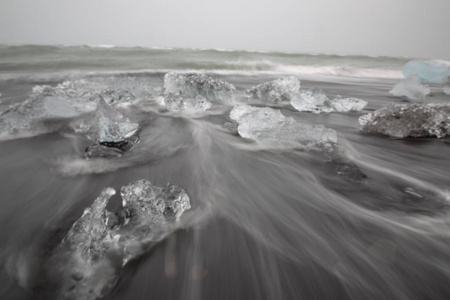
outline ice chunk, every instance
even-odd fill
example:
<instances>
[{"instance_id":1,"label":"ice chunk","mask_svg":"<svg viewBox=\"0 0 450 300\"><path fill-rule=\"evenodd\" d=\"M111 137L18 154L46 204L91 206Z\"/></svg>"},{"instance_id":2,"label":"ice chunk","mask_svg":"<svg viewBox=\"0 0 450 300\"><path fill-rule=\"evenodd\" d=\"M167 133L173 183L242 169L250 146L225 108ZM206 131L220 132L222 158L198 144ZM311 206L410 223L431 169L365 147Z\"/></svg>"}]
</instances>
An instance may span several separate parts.
<instances>
[{"instance_id":1,"label":"ice chunk","mask_svg":"<svg viewBox=\"0 0 450 300\"><path fill-rule=\"evenodd\" d=\"M133 239L156 241L164 237L175 223L176 225L184 211L190 208L189 198L182 188L175 185L170 185L163 187L153 186L149 181L141 180L121 188L122 203L124 208L127 212L124 222L123 228Z\"/></svg>"},{"instance_id":2,"label":"ice chunk","mask_svg":"<svg viewBox=\"0 0 450 300\"><path fill-rule=\"evenodd\" d=\"M391 104L390 106L382 108L372 113L360 117L359 122L361 125L361 131L364 133L381 134L399 138L414 137L414 138L425 137L432 137L443 138L450 134L450 104L428 103L430 104Z\"/></svg>"},{"instance_id":3,"label":"ice chunk","mask_svg":"<svg viewBox=\"0 0 450 300\"><path fill-rule=\"evenodd\" d=\"M308 89L302 90L296 94L292 97L290 102L292 106L296 109L300 111L312 112L317 114L322 113L328 113L334 110L333 109L331 102L322 90L317 88L312 89Z\"/></svg>"},{"instance_id":4,"label":"ice chunk","mask_svg":"<svg viewBox=\"0 0 450 300\"><path fill-rule=\"evenodd\" d=\"M116 103L121 103L134 101L139 100L147 100L156 98L161 92L151 86L150 85L147 78L143 77L118 77L116 78L111 78L97 81L93 83L106 85L107 89L101 90L101 94L107 103L111 104Z\"/></svg>"},{"instance_id":5,"label":"ice chunk","mask_svg":"<svg viewBox=\"0 0 450 300\"><path fill-rule=\"evenodd\" d=\"M177 111L185 108L194 110L201 109L207 109L209 105L206 101L216 103L229 105L234 102L234 95L235 87L231 84L222 80L214 79L202 73L190 73L168 72L164 78L164 95L168 102L166 105L167 109Z\"/></svg>"},{"instance_id":6,"label":"ice chunk","mask_svg":"<svg viewBox=\"0 0 450 300\"><path fill-rule=\"evenodd\" d=\"M238 132L240 136L254 140L260 143L275 146L287 147L307 150L328 148L333 147L337 140L337 135L335 131L327 128L322 125L317 125L298 123L292 118L286 117L278 110L272 109L267 107L263 108L254 107L246 105L242 105L234 107L230 114L230 118L238 122Z\"/></svg>"},{"instance_id":7,"label":"ice chunk","mask_svg":"<svg viewBox=\"0 0 450 300\"><path fill-rule=\"evenodd\" d=\"M300 111L311 112L317 114L321 113L340 112L360 111L367 105L366 101L355 98L343 98L342 96L338 96L334 99L330 100L322 90L318 88L302 90L293 97L290 102L292 106L296 109Z\"/></svg>"},{"instance_id":8,"label":"ice chunk","mask_svg":"<svg viewBox=\"0 0 450 300\"><path fill-rule=\"evenodd\" d=\"M444 86L443 89L443 93L447 94L445 95L450 95L450 85L446 85L448 86Z\"/></svg>"},{"instance_id":9,"label":"ice chunk","mask_svg":"<svg viewBox=\"0 0 450 300\"><path fill-rule=\"evenodd\" d=\"M35 87L33 91L34 94L46 97L49 96L55 96L67 99L73 106L85 106L86 103L94 103L102 96L107 103L111 104L121 102L128 102L136 100L149 99L156 97L158 95L157 91L148 84L148 80L144 78L134 77L106 77L108 78L85 79L70 81L66 81L55 86L44 85Z\"/></svg>"},{"instance_id":10,"label":"ice chunk","mask_svg":"<svg viewBox=\"0 0 450 300\"><path fill-rule=\"evenodd\" d=\"M300 82L295 76L290 76L290 77L278 79L261 84L260 84L245 91L246 96L251 100L275 104L281 102L285 100L288 101L299 91L300 87Z\"/></svg>"},{"instance_id":11,"label":"ice chunk","mask_svg":"<svg viewBox=\"0 0 450 300\"><path fill-rule=\"evenodd\" d=\"M405 78L408 78L416 75L421 82L430 83L443 84L449 81L450 73L450 67L447 65L439 62L433 61L427 61L413 60L406 63L403 69L403 74Z\"/></svg>"},{"instance_id":12,"label":"ice chunk","mask_svg":"<svg viewBox=\"0 0 450 300\"><path fill-rule=\"evenodd\" d=\"M334 111L341 112L360 111L364 109L364 108L368 103L369 102L363 100L351 97L347 98L341 97L343 96L339 96L337 97L331 101L331 105Z\"/></svg>"},{"instance_id":13,"label":"ice chunk","mask_svg":"<svg viewBox=\"0 0 450 300\"><path fill-rule=\"evenodd\" d=\"M105 102L103 98L101 98L98 103L97 109L96 110L91 117L84 121L77 130L80 133L86 134L91 140L104 143L119 143L134 135L140 126L136 123L132 123L119 112L115 110Z\"/></svg>"},{"instance_id":14,"label":"ice chunk","mask_svg":"<svg viewBox=\"0 0 450 300\"><path fill-rule=\"evenodd\" d=\"M55 269L60 272L56 278L60 287L58 299L76 299L89 300L101 297L108 293L114 286L122 268L128 261L146 252L155 243L166 237L180 226L180 217L184 211L190 208L190 201L188 196L181 187L174 185L159 187L146 180L140 180L121 188L121 194L123 201L123 207L121 211L114 213L107 210L106 206L111 196L115 194L115 190L107 187L94 202L72 226L54 255L55 260L62 266Z\"/></svg>"},{"instance_id":15,"label":"ice chunk","mask_svg":"<svg viewBox=\"0 0 450 300\"><path fill-rule=\"evenodd\" d=\"M55 120L70 119L79 116L84 112L71 104L67 99L54 96L43 97L32 93L28 99L21 103L16 103L11 105L5 110L0 112L0 128L2 128L2 134L6 134L8 135L27 132L39 134L50 132L58 128L57 124L54 122L50 123L46 120Z\"/></svg>"},{"instance_id":16,"label":"ice chunk","mask_svg":"<svg viewBox=\"0 0 450 300\"><path fill-rule=\"evenodd\" d=\"M99 157L118 157L130 149L139 142L139 138L137 137L137 133L139 126L137 123L132 123L119 112L115 110L105 102L103 98L101 98L98 103L98 107L91 117L83 121L79 127L75 128L75 131L79 133L84 134L90 139L97 142L87 148L84 155L86 158Z\"/></svg>"},{"instance_id":17,"label":"ice chunk","mask_svg":"<svg viewBox=\"0 0 450 300\"><path fill-rule=\"evenodd\" d=\"M194 98L182 98L181 96L173 94L166 94L164 101L166 106L167 110L175 112L185 111L188 112L204 111L212 107L212 103L202 96L198 95Z\"/></svg>"},{"instance_id":18,"label":"ice chunk","mask_svg":"<svg viewBox=\"0 0 450 300\"><path fill-rule=\"evenodd\" d=\"M412 76L397 83L390 92L392 95L400 97L406 97L412 100L424 100L430 92L430 88L428 86L421 84L417 76Z\"/></svg>"},{"instance_id":19,"label":"ice chunk","mask_svg":"<svg viewBox=\"0 0 450 300\"><path fill-rule=\"evenodd\" d=\"M0 133L8 135L20 133L32 134L38 134L50 132L59 129L55 122L45 122L48 120L55 120L79 117L84 114L94 111L100 98L104 98L106 102L111 103L153 98L158 94L147 82L146 78L116 77L110 78L102 78L86 80L65 81L55 86L45 85L39 85L34 87L28 99L23 102L11 105L0 113L0 127L4 130Z\"/></svg>"}]
</instances>

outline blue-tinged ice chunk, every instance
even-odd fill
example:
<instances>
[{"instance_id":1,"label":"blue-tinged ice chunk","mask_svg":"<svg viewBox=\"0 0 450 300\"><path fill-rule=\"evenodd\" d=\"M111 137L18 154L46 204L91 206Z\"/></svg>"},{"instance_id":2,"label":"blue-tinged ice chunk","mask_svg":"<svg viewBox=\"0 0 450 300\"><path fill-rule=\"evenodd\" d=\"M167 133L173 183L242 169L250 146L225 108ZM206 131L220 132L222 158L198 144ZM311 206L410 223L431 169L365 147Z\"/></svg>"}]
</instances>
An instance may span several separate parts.
<instances>
[{"instance_id":1,"label":"blue-tinged ice chunk","mask_svg":"<svg viewBox=\"0 0 450 300\"><path fill-rule=\"evenodd\" d=\"M121 270L126 263L149 250L153 245L173 232L180 226L180 218L184 211L190 208L190 202L189 198L183 189L176 185L168 185L164 187L155 186L147 180L139 180L121 188L121 194L123 201L123 207L121 211L113 213L105 209L109 200L115 193L115 189L109 188L104 189L101 194L94 202L72 226L63 240L60 246L54 254L53 263L60 264L56 266L56 282L58 289L57 299L84 300L92 300L103 296L110 292L116 283Z\"/></svg>"},{"instance_id":2,"label":"blue-tinged ice chunk","mask_svg":"<svg viewBox=\"0 0 450 300\"><path fill-rule=\"evenodd\" d=\"M299 91L300 87L300 82L295 76L289 76L291 77L282 78L260 84L249 89L245 91L246 96L250 100L268 103L274 104L279 103L286 100L287 101L291 100L294 95Z\"/></svg>"},{"instance_id":3,"label":"blue-tinged ice chunk","mask_svg":"<svg viewBox=\"0 0 450 300\"><path fill-rule=\"evenodd\" d=\"M238 105L230 112L230 118L238 122L237 130L240 136L254 140L262 144L278 147L283 147L307 150L321 150L333 147L337 142L337 136L336 132L321 125L298 123L292 118L286 117L278 110L266 107L262 108L245 105Z\"/></svg>"},{"instance_id":4,"label":"blue-tinged ice chunk","mask_svg":"<svg viewBox=\"0 0 450 300\"><path fill-rule=\"evenodd\" d=\"M426 137L432 137L443 138L450 135L450 104L435 103L421 104L392 104L376 111L360 117L359 121L362 133L379 134L400 138L404 138L411 137L415 138Z\"/></svg>"},{"instance_id":5,"label":"blue-tinged ice chunk","mask_svg":"<svg viewBox=\"0 0 450 300\"><path fill-rule=\"evenodd\" d=\"M412 76L408 78L401 81L393 87L389 94L399 97L405 97L411 100L424 100L430 92L430 88L428 86L421 84L417 76Z\"/></svg>"},{"instance_id":6,"label":"blue-tinged ice chunk","mask_svg":"<svg viewBox=\"0 0 450 300\"><path fill-rule=\"evenodd\" d=\"M445 83L449 80L450 74L450 66L439 62L433 61L427 61L413 60L406 63L403 69L403 74L405 78L413 76L417 76L421 82L428 83L432 83L441 84Z\"/></svg>"},{"instance_id":7,"label":"blue-tinged ice chunk","mask_svg":"<svg viewBox=\"0 0 450 300\"><path fill-rule=\"evenodd\" d=\"M311 112L316 114L333 112L333 108L331 102L326 95L322 90L318 88L308 89L302 90L294 95L291 99L290 102L293 107L299 111Z\"/></svg>"},{"instance_id":8,"label":"blue-tinged ice chunk","mask_svg":"<svg viewBox=\"0 0 450 300\"><path fill-rule=\"evenodd\" d=\"M168 101L165 107L169 110L181 111L185 108L197 110L203 110L209 108L207 103L204 102L205 105L196 105L199 99L205 100L214 103L229 105L234 104L234 95L235 87L230 83L210 77L202 73L196 73L168 72L164 78L164 96Z\"/></svg>"}]
</instances>

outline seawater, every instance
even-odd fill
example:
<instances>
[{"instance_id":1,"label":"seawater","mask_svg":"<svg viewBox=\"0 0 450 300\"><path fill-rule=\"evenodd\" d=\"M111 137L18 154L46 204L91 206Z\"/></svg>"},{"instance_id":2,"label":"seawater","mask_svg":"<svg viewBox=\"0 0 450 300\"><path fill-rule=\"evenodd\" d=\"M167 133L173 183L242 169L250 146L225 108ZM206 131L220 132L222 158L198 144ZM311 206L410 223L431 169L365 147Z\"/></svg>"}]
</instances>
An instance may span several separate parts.
<instances>
[{"instance_id":1,"label":"seawater","mask_svg":"<svg viewBox=\"0 0 450 300\"><path fill-rule=\"evenodd\" d=\"M391 97L387 91L400 79L404 58L336 56L183 49L112 48L47 46L0 46L0 111L4 111L10 104L26 100L33 86L83 78L144 77L154 88L163 87L163 75L170 70L197 70L236 85L236 102L247 103L243 91L251 86L288 75L298 76L303 88L321 87L329 97L340 95L359 98L370 103L361 113L315 115L296 111L287 102L274 107L298 122L320 124L336 130L349 158L365 176L343 170L341 164L316 153L262 146L240 137L223 126L229 119L230 107L221 107L195 115L172 114L164 110L158 101L144 101L121 109L131 120L140 124L140 143L129 153L120 158L84 160L86 141L68 130L0 141L0 266L0 299L51 299L52 289L51 272L64 266L46 265L47 259L73 223L105 187L119 188L137 179L147 179L157 185L165 186L168 182L182 186L190 197L192 208L183 215L183 228L125 267L115 288L105 299L448 299L450 273L449 164L450 144L445 140L429 139L401 140L378 136L362 135L359 131L358 116L392 103L403 103L404 99ZM450 96L443 94L439 87L432 86L430 102L449 102ZM120 198L116 195L108 206L111 211L120 209Z\"/></svg>"}]
</instances>

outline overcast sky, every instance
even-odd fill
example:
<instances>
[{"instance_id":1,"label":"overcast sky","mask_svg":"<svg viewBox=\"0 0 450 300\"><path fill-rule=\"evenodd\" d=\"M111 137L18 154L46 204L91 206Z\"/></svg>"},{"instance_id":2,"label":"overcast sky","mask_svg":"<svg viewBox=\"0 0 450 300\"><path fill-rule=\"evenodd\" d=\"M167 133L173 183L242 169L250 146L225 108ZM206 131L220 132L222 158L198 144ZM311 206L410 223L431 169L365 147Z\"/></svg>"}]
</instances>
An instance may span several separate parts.
<instances>
[{"instance_id":1,"label":"overcast sky","mask_svg":"<svg viewBox=\"0 0 450 300\"><path fill-rule=\"evenodd\" d=\"M8 0L0 0L0 43L13 44L113 45L128 46L215 48L253 50L265 50L306 53L349 54L400 56L433 58L450 60L450 0L229 0L225 1L203 0Z\"/></svg>"}]
</instances>

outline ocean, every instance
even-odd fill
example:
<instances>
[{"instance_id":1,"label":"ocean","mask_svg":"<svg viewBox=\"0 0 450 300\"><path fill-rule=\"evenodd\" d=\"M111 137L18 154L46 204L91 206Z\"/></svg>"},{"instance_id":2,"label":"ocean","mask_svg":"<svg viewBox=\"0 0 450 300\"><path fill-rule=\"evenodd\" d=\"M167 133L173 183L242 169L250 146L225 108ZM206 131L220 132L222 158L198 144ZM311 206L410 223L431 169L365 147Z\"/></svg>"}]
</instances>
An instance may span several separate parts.
<instances>
[{"instance_id":1,"label":"ocean","mask_svg":"<svg viewBox=\"0 0 450 300\"><path fill-rule=\"evenodd\" d=\"M90 142L71 128L78 117L55 117L35 127L28 127L18 132L11 132L0 121L0 300L78 299L55 292L64 284L57 274L72 266L51 259L70 228L106 187L117 189L141 178L160 186L175 184L183 188L190 199L191 208L184 213L177 229L138 255L123 267L115 267L117 278L112 287L101 295L100 299L247 299L378 299L450 299L450 230L449 205L450 145L448 139L424 138L404 139L361 133L357 118L393 103L400 104L409 103L406 99L392 96L388 91L403 78L402 67L411 58L372 57L192 49L125 48L109 46L74 46L0 45L0 120L11 107L25 101L45 84L53 88L64 82L97 84L125 90L132 96L152 88L153 96L114 106L132 122L139 124L139 143L121 157L87 159L82 156ZM265 145L240 136L231 126L230 112L234 106L214 104L210 110L194 113L172 112L165 109L163 103L164 76L171 71L184 72L201 72L215 79L228 82L235 86L235 105L250 103L244 91L261 83L290 76L300 79L302 89L321 88L330 99L339 95L365 100L369 104L360 112L318 114L296 111L288 101L265 105L302 124L322 125L335 131L346 158L280 145ZM431 94L424 102L449 103L450 99L439 85L431 85ZM121 210L121 199L117 193L106 207L111 211ZM20 114L33 114L33 109ZM73 84L75 94L79 85Z\"/></svg>"}]
</instances>

